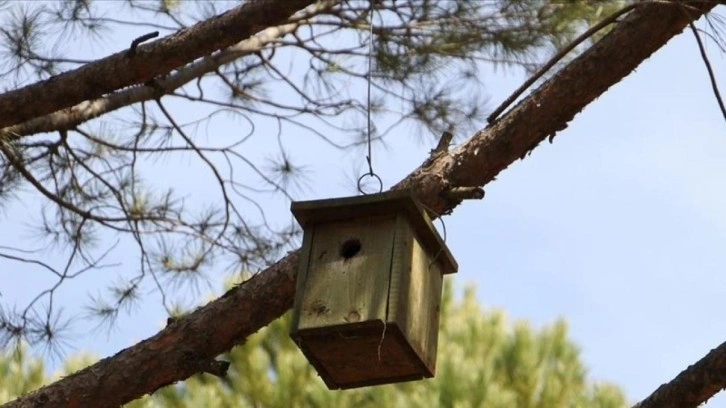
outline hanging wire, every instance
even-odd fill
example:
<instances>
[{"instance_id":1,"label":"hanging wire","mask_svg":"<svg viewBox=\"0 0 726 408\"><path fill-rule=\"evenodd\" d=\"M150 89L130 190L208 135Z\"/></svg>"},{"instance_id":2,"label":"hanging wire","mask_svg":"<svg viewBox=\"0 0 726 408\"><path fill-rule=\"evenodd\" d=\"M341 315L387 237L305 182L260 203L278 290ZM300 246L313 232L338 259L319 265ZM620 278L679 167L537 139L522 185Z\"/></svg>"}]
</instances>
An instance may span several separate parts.
<instances>
[{"instance_id":1,"label":"hanging wire","mask_svg":"<svg viewBox=\"0 0 726 408\"><path fill-rule=\"evenodd\" d=\"M369 167L369 174L374 174L372 166L372 149L371 136L372 130L371 107L372 106L371 99L371 95L373 68L372 58L373 50L373 2L371 1L371 6L369 16L370 20L369 25L368 54L367 59L368 64L367 83L367 133L368 153L367 160Z\"/></svg>"},{"instance_id":2,"label":"hanging wire","mask_svg":"<svg viewBox=\"0 0 726 408\"><path fill-rule=\"evenodd\" d=\"M372 162L372 127L371 108L372 104L371 99L371 95L373 68L373 24L374 2L370 0L369 19L369 27L368 50L367 60L368 64L367 83L367 146L368 152L366 159L368 166L368 173L363 174L358 180L357 186L360 193L366 195L367 193L363 189L363 181L366 177L370 177L376 180L379 186L378 193L382 192L383 188L383 184L381 178L374 172Z\"/></svg>"}]
</instances>

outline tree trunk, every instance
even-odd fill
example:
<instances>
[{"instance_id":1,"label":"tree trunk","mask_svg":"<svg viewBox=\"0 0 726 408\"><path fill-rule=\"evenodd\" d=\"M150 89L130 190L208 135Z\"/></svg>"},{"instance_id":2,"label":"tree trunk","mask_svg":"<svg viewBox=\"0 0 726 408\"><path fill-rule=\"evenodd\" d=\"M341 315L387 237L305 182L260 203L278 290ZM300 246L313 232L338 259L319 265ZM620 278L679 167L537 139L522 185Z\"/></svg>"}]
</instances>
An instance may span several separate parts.
<instances>
[{"instance_id":1,"label":"tree trunk","mask_svg":"<svg viewBox=\"0 0 726 408\"><path fill-rule=\"evenodd\" d=\"M518 158L522 158L547 137L552 137L588 104L617 83L694 19L715 6L717 1L688 2L688 17L676 3L643 2L599 42L554 76L494 124L478 132L466 143L448 153L441 154L414 171L393 189L413 189L424 204L440 214L451 210L459 203L445 198L445 193L453 187L483 186ZM130 401L199 372L209 371L216 356L244 342L245 338L283 314L291 307L294 294L298 253L295 251L246 282L230 290L220 298L169 325L158 334L76 373L9 403L8 407L52 406L57 407L114 407ZM275 3L289 12L288 3L294 3L297 8L310 2L278 0L262 2L267 5ZM8 125L19 114L0 109L0 124ZM22 117L28 119L41 111L27 108ZM86 94L78 93L72 103L80 102ZM204 48L219 48L219 41ZM43 90L43 83L32 86ZM0 96L0 107L5 99ZM269 17L262 21L271 23Z\"/></svg>"}]
</instances>

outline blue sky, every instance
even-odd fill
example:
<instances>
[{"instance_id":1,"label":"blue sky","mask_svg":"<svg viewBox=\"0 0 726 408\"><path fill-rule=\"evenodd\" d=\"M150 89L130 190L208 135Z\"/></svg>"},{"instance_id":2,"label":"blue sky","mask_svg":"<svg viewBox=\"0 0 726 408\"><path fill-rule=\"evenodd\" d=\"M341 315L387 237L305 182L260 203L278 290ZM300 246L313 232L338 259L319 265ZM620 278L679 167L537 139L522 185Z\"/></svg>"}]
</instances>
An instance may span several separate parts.
<instances>
[{"instance_id":1,"label":"blue sky","mask_svg":"<svg viewBox=\"0 0 726 408\"><path fill-rule=\"evenodd\" d=\"M558 135L553 145L543 145L527 159L512 166L487 188L487 199L481 203L468 203L457 210L448 223L451 246L465 272L456 277L476 281L481 299L489 305L507 310L514 317L544 324L558 317L566 318L593 376L621 384L632 399L640 399L726 339L726 328L722 321L726 280L723 269L726 260L724 224L726 213L724 186L725 175L726 127L717 108L690 32L675 39L632 74L579 114L567 129ZM715 48L710 50L716 73L724 72L724 61ZM716 398L708 406L718 406L726 400Z\"/></svg>"},{"instance_id":2,"label":"blue sky","mask_svg":"<svg viewBox=\"0 0 726 408\"><path fill-rule=\"evenodd\" d=\"M572 339L579 345L592 378L614 382L624 388L632 401L640 400L726 339L723 311L726 307L726 189L726 126L717 107L692 35L687 32L671 41L631 75L584 110L551 144L544 143L529 157L512 165L487 187L484 201L466 202L445 219L449 246L461 266L453 278L459 286L474 283L484 306L505 309L513 319L525 319L540 327L562 317L569 322ZM312 199L351 194L346 176L351 171L345 162L363 163L361 151L341 153L292 133L282 135L294 159L308 166L312 187L298 198ZM108 336L81 336L72 340L75 349L109 355L155 333L164 323L163 312L153 300L143 304L136 313L119 321L121 329ZM376 168L388 188L419 165L432 145L420 143L413 127L374 151ZM0 268L4 300L25 301L48 283L33 270L2 262ZM70 314L84 304L86 294L108 285L120 271L85 276L58 295ZM492 108L524 80L522 72L495 70L483 66L481 71ZM35 246L18 214L19 204L7 208L0 245L16 242L19 235L29 247ZM186 164L167 173L186 183L187 189L205 197L210 188L208 180ZM264 204L280 223L289 219L288 203L278 198ZM726 62L715 45L709 44L710 59L723 84ZM246 146L261 157L275 153L268 140L260 137ZM239 132L238 123L222 122L216 131L231 135ZM726 406L726 396L709 401L708 407ZM112 48L96 47L92 52L96 57L110 53ZM122 251L116 259L132 256Z\"/></svg>"}]
</instances>

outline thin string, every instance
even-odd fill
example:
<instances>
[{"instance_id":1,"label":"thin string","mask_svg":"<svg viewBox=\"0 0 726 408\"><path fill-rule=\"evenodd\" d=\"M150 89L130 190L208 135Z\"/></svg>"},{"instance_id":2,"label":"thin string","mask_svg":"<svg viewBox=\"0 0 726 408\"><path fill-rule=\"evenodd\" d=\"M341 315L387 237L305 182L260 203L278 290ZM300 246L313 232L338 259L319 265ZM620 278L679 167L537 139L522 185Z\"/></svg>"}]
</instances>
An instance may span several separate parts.
<instances>
[{"instance_id":1,"label":"thin string","mask_svg":"<svg viewBox=\"0 0 726 408\"><path fill-rule=\"evenodd\" d=\"M373 16L374 10L373 1L370 1L369 23L368 56L367 94L367 133L368 153L367 160L369 168L369 175L373 176L374 174L372 163L372 143L371 138L372 130L371 107L372 106L371 99L371 93L373 69Z\"/></svg>"},{"instance_id":2,"label":"thin string","mask_svg":"<svg viewBox=\"0 0 726 408\"><path fill-rule=\"evenodd\" d=\"M366 111L367 115L367 146L368 152L366 159L368 166L368 173L363 174L358 180L358 189L361 194L368 194L363 190L362 182L364 178L369 177L374 178L379 184L379 192L382 192L383 188L383 183L379 176L374 172L372 162L372 132L373 128L372 124L371 111L372 104L371 100L372 88L373 62L373 43L374 37L373 26L374 2L370 1L369 20L369 27L368 50L367 60L368 64L367 83L367 107Z\"/></svg>"}]
</instances>

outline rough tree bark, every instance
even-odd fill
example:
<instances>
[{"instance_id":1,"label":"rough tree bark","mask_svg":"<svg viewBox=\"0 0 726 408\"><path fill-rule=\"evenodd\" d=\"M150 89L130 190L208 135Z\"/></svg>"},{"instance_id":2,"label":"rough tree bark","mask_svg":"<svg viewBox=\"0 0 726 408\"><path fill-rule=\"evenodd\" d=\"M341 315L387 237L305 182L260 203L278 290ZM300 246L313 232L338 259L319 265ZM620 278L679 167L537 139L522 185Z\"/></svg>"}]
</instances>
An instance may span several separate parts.
<instances>
[{"instance_id":1,"label":"rough tree bark","mask_svg":"<svg viewBox=\"0 0 726 408\"><path fill-rule=\"evenodd\" d=\"M632 408L671 408L696 407L705 402L721 390L726 387L726 342L711 351L700 360L686 369L670 382L662 385L648 397Z\"/></svg>"},{"instance_id":2,"label":"rough tree bark","mask_svg":"<svg viewBox=\"0 0 726 408\"><path fill-rule=\"evenodd\" d=\"M248 2L225 13L180 31L173 35L151 43L139 45L132 56L127 49L74 70L57 75L43 81L0 95L0 127L6 127L48 114L129 86L145 83L205 55L230 46L266 28L283 23L295 12L315 2L315 0L258 0Z\"/></svg>"},{"instance_id":3,"label":"rough tree bark","mask_svg":"<svg viewBox=\"0 0 726 408\"><path fill-rule=\"evenodd\" d=\"M8 141L16 140L28 135L56 131L60 129L70 129L94 118L118 109L137 103L152 100L160 96L160 90L164 94L169 94L186 84L215 70L222 65L227 64L245 56L261 51L266 46L297 30L304 21L301 20L277 26L269 27L253 36L238 43L224 50L202 58L177 69L172 73L156 80L154 86L136 86L124 89L95 99L84 101L76 105L11 126L0 129L0 134ZM331 7L333 2L328 1L309 7L307 15L313 16Z\"/></svg>"},{"instance_id":4,"label":"rough tree bark","mask_svg":"<svg viewBox=\"0 0 726 408\"><path fill-rule=\"evenodd\" d=\"M466 143L450 152L436 155L398 184L393 189L413 189L425 205L441 214L453 209L459 203L445 199L447 191L453 187L485 185L515 160L524 156L546 138L565 128L568 122L588 104L631 72L644 60L682 30L690 20L677 5L662 2L643 2L599 42L569 64L494 124L478 132ZM245 338L280 316L291 307L295 288L297 250L249 280L232 289L218 299L169 325L156 335L76 373L9 403L7 407L51 406L56 407L114 407L200 372L212 370L216 356L244 342ZM690 17L695 19L715 6L717 1L688 2ZM708 393L699 393L699 398L709 398ZM298 0L297 5L308 3ZM715 392L720 386L708 390Z\"/></svg>"}]
</instances>

